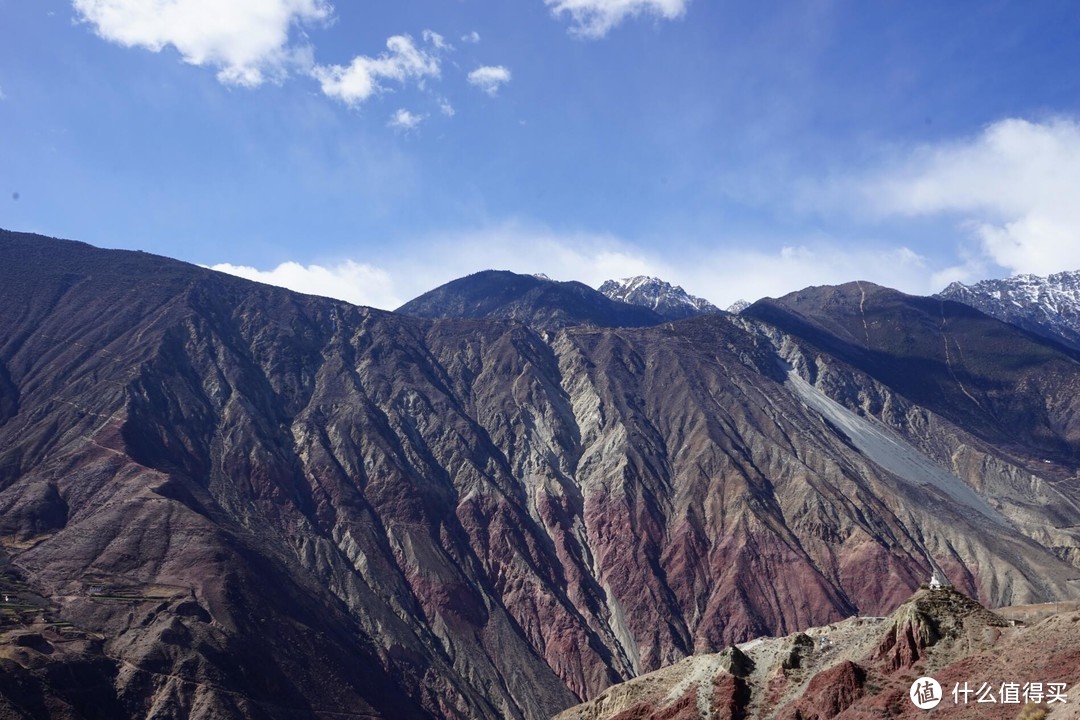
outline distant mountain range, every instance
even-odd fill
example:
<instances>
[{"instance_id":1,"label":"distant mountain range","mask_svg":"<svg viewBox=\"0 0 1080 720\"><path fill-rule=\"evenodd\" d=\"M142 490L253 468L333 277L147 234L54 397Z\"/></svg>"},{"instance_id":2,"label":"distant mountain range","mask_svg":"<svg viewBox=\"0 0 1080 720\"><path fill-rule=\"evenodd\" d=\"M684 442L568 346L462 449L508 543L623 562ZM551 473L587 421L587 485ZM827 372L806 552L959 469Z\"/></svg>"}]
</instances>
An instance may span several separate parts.
<instances>
[{"instance_id":1,"label":"distant mountain range","mask_svg":"<svg viewBox=\"0 0 1080 720\"><path fill-rule=\"evenodd\" d=\"M1002 279L983 280L970 285L954 282L935 296L963 303L1001 320L1080 349L1080 271L1066 271L1045 277L1024 274ZM720 313L721 309L704 299L691 295L682 288L655 277L636 276L617 280L608 280L599 287L599 292L610 299L647 308L666 320L676 320L699 315ZM749 308L752 303L739 299L727 308L726 312L737 314Z\"/></svg>"},{"instance_id":2,"label":"distant mountain range","mask_svg":"<svg viewBox=\"0 0 1080 720\"><path fill-rule=\"evenodd\" d=\"M418 317L501 318L518 320L538 329L552 330L577 325L601 327L639 327L670 321L725 312L705 299L691 295L682 288L655 277L642 276L606 281L596 290L577 282L557 282L542 274L525 275L491 269L449 282L403 305L398 312ZM1005 279L985 280L968 286L955 281L935 297L957 301L1024 329L1080 349L1080 271L1058 273L1047 277L1020 275ZM725 310L738 315L753 304L741 299Z\"/></svg>"},{"instance_id":3,"label":"distant mountain range","mask_svg":"<svg viewBox=\"0 0 1080 720\"><path fill-rule=\"evenodd\" d=\"M1047 277L1025 274L999 280L984 280L970 286L955 281L937 296L967 304L997 318L1050 338L1062 341L1074 348L1080 349L1080 271L1055 273Z\"/></svg>"},{"instance_id":4,"label":"distant mountain range","mask_svg":"<svg viewBox=\"0 0 1080 720\"><path fill-rule=\"evenodd\" d=\"M813 288L757 302L737 315L711 312L676 321L579 284L492 271L461 278L388 313L270 287L146 253L115 251L28 234L0 231L0 592L0 718L546 718L647 672L752 639L893 612L938 566L957 589L990 607L1070 599L1080 565L1080 352L955 301L907 295L866 283Z\"/></svg>"}]
</instances>

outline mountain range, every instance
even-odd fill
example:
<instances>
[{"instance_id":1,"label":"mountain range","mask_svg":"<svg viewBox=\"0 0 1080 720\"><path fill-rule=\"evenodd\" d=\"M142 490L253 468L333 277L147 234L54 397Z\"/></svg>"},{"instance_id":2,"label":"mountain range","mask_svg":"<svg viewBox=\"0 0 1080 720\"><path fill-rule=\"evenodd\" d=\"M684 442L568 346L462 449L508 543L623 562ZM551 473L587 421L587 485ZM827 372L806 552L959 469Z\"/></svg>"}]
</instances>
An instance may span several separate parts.
<instances>
[{"instance_id":1,"label":"mountain range","mask_svg":"<svg viewBox=\"0 0 1080 720\"><path fill-rule=\"evenodd\" d=\"M1047 277L1025 274L1003 279L986 280L970 285L954 282L937 296L958 301L976 308L987 314L1049 338L1063 342L1074 348L1080 348L1080 271L1055 273Z\"/></svg>"},{"instance_id":2,"label":"mountain range","mask_svg":"<svg viewBox=\"0 0 1080 720\"><path fill-rule=\"evenodd\" d=\"M865 283L816 288L758 302L738 314L705 313L675 322L582 285L489 271L447 284L390 313L265 286L160 257L0 230L0 591L0 717L71 718L550 717L625 680L765 635L782 636L856 615L887 616L938 569L962 592L991 607L1068 599L1080 574L1080 352L946 298L916 298Z\"/></svg>"}]
</instances>

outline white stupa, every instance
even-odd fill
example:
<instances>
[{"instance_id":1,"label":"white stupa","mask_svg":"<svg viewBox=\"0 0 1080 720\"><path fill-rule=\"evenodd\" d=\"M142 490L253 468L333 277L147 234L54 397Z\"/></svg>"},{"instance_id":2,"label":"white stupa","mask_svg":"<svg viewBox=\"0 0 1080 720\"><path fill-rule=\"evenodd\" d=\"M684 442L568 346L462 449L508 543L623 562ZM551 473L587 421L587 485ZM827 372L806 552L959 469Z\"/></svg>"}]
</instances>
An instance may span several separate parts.
<instances>
[{"instance_id":1,"label":"white stupa","mask_svg":"<svg viewBox=\"0 0 1080 720\"><path fill-rule=\"evenodd\" d=\"M934 591L951 586L947 579L944 576L937 568L934 568L928 585L930 590Z\"/></svg>"}]
</instances>

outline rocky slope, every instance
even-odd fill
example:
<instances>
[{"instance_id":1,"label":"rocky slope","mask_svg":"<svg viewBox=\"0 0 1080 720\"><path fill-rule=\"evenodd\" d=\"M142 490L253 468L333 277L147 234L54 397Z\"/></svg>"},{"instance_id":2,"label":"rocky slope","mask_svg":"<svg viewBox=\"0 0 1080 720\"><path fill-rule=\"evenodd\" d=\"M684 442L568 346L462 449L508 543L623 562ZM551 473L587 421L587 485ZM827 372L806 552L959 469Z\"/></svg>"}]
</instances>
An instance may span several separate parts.
<instances>
[{"instance_id":1,"label":"rocky slope","mask_svg":"<svg viewBox=\"0 0 1080 720\"><path fill-rule=\"evenodd\" d=\"M20 596L3 616L0 691L12 717L287 718L330 717L546 717L642 673L735 643L893 609L937 563L962 590L993 606L1068 598L1080 565L1077 491L1080 364L1066 351L959 305L848 286L757 305L742 316L714 315L640 328L581 325L540 331L512 319L419 319L291 293L141 253L108 251L31 235L0 232L0 544L11 564L0 568L0 585ZM566 311L537 306L541 320Z\"/></svg>"},{"instance_id":2,"label":"rocky slope","mask_svg":"<svg viewBox=\"0 0 1080 720\"><path fill-rule=\"evenodd\" d=\"M554 281L542 275L523 275L505 271L487 270L449 282L410 301L398 309L397 313L424 318L481 318L518 320L538 330L552 330L570 326L587 325L601 327L637 327L657 324L666 318L650 309L612 299L581 283Z\"/></svg>"},{"instance_id":3,"label":"rocky slope","mask_svg":"<svg viewBox=\"0 0 1080 720\"><path fill-rule=\"evenodd\" d=\"M648 308L667 320L677 320L704 314L715 314L722 311L707 300L688 294L681 286L674 286L658 278L645 276L636 276L619 280L607 280L598 289L600 293L611 299Z\"/></svg>"},{"instance_id":4,"label":"rocky slope","mask_svg":"<svg viewBox=\"0 0 1080 720\"><path fill-rule=\"evenodd\" d=\"M557 715L558 720L686 720L734 718L774 718L788 720L922 717L927 711L918 709L908 698L914 679L929 675L941 684L940 703L933 711L935 717L1017 718L1027 704L1030 717L1035 707L1051 711L1049 718L1070 717L1080 684L1080 614L1074 611L1054 613L1032 625L1016 625L950 588L933 591L923 588L887 617L854 617L780 638L760 639L726 649L720 653L694 657L611 688L593 700Z\"/></svg>"},{"instance_id":5,"label":"rocky slope","mask_svg":"<svg viewBox=\"0 0 1080 720\"><path fill-rule=\"evenodd\" d=\"M1003 279L984 280L969 286L955 281L936 296L967 304L1001 320L1012 323L1032 332L1063 342L1074 348L1080 348L1080 271L1056 273L1046 277L1025 274Z\"/></svg>"}]
</instances>

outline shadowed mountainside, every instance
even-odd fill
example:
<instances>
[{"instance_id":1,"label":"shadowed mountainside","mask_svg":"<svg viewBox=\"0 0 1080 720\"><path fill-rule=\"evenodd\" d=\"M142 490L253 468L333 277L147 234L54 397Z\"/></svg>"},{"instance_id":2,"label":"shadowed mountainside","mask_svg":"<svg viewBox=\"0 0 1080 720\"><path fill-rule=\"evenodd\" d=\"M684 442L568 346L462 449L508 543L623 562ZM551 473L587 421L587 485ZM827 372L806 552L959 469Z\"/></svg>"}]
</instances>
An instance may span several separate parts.
<instances>
[{"instance_id":1,"label":"shadowed mountainside","mask_svg":"<svg viewBox=\"0 0 1080 720\"><path fill-rule=\"evenodd\" d=\"M998 447L1069 462L1080 440L1080 417L1073 417L1069 408L1077 391L1076 372L1080 355L958 302L935 298L913 297L865 282L801 290L777 300L763 299L743 312L746 316L764 321L806 342L817 351L828 354L865 372L916 403L959 424Z\"/></svg>"}]
</instances>

